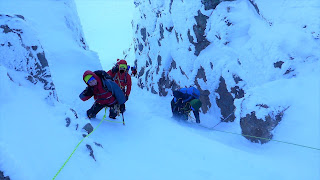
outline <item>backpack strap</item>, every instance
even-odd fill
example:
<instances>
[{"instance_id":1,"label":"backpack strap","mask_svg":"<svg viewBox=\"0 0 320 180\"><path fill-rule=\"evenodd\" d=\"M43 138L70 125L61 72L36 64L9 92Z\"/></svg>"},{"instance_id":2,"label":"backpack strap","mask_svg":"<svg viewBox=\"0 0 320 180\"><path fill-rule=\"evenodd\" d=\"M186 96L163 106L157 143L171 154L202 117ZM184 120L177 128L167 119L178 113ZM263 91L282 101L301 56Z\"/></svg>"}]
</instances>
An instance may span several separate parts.
<instances>
[{"instance_id":1,"label":"backpack strap","mask_svg":"<svg viewBox=\"0 0 320 180\"><path fill-rule=\"evenodd\" d=\"M125 84L127 84L127 76L128 74L126 70L125 75Z\"/></svg>"}]
</instances>

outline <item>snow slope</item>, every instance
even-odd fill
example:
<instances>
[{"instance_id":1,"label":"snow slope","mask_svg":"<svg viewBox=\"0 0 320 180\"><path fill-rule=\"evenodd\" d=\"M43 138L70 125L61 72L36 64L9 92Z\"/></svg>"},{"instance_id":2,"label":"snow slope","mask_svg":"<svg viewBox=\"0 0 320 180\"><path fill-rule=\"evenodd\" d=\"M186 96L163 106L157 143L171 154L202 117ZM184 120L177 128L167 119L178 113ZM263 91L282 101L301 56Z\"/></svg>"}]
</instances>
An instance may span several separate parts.
<instances>
[{"instance_id":1,"label":"snow slope","mask_svg":"<svg viewBox=\"0 0 320 180\"><path fill-rule=\"evenodd\" d=\"M127 103L127 110L124 115L126 126L117 123L105 122L87 139L81 145L56 179L253 179L301 179L316 179L320 178L319 169L319 163L320 155L319 151L275 142L271 142L264 146L250 143L242 137L210 130L203 128L192 123L178 122L172 119L169 108L170 98L162 98L155 95L144 96L147 92L134 85L130 99ZM1 110L1 157L0 166L3 171L13 179L49 179L53 177L81 139L76 132L64 126L65 108L61 105L54 107L49 106L40 96L42 89L31 86L19 87L8 80L2 84L15 90L7 93L10 100ZM97 119L91 120L95 128L102 118L104 112L99 112ZM92 145L96 162L90 157L86 144ZM19 109L19 113L6 113L13 109ZM94 142L100 143L103 147L94 146ZM77 107L81 111L85 111L86 107ZM33 102L28 107L23 102ZM85 117L82 112L79 121ZM219 130L224 130L224 126L218 127ZM38 106L36 112L32 106ZM3 67L0 75L4 74Z\"/></svg>"}]
</instances>

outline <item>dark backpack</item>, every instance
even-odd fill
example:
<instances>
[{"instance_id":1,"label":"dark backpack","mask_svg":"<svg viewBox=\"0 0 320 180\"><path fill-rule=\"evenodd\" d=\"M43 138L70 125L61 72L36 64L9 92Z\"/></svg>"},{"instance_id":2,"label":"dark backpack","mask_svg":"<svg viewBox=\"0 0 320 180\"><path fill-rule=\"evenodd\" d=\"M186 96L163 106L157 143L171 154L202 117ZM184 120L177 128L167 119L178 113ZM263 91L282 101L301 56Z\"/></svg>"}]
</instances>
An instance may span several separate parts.
<instances>
[{"instance_id":1,"label":"dark backpack","mask_svg":"<svg viewBox=\"0 0 320 180\"><path fill-rule=\"evenodd\" d=\"M98 70L93 72L102 80L107 80L108 79L113 81L113 79L106 71L102 70Z\"/></svg>"},{"instance_id":2,"label":"dark backpack","mask_svg":"<svg viewBox=\"0 0 320 180\"><path fill-rule=\"evenodd\" d=\"M98 70L93 72L101 79L103 87L104 90L109 91L109 90L106 84L107 80L109 80L113 81L113 79L106 71L102 70Z\"/></svg>"}]
</instances>

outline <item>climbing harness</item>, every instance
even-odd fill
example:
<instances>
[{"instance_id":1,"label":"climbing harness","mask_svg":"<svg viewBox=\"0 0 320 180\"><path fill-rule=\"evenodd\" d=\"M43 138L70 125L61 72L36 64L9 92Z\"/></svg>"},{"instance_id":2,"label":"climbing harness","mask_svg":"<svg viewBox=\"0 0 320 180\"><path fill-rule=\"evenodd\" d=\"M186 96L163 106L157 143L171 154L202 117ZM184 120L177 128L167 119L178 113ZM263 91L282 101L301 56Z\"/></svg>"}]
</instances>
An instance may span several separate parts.
<instances>
[{"instance_id":1,"label":"climbing harness","mask_svg":"<svg viewBox=\"0 0 320 180\"><path fill-rule=\"evenodd\" d=\"M127 77L128 73L126 71L125 74L125 79L124 80L120 80L120 78L121 74L118 72L117 72L114 77L113 79L114 81L118 81L119 85L119 86L122 90L126 90L125 89L127 85ZM125 86L124 84L124 88L121 84L121 82L124 82Z\"/></svg>"}]
</instances>

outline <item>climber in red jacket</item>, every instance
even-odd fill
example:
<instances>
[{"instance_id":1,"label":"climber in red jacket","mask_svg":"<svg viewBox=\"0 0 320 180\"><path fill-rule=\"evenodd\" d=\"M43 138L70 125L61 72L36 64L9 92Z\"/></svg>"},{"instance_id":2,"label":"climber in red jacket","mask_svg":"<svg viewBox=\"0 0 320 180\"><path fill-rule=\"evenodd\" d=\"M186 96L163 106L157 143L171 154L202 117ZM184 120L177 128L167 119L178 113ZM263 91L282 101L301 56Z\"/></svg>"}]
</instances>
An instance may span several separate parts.
<instances>
[{"instance_id":1,"label":"climber in red jacket","mask_svg":"<svg viewBox=\"0 0 320 180\"><path fill-rule=\"evenodd\" d=\"M107 72L113 79L115 83L117 83L124 93L127 101L130 94L132 84L131 77L128 73L128 69L127 62L124 60L119 60L119 58L116 64L112 69Z\"/></svg>"},{"instance_id":2,"label":"climber in red jacket","mask_svg":"<svg viewBox=\"0 0 320 180\"><path fill-rule=\"evenodd\" d=\"M122 91L116 83L111 80L111 78L106 72L101 70L92 72L93 71L87 70L83 75L83 79L87 86L86 88L79 96L81 100L85 101L89 99L93 96L95 101L91 108L87 112L88 119L95 118L97 113L104 107L110 107L110 112L109 117L115 119L117 115L115 106L120 104L120 113L124 113L125 109L125 97Z\"/></svg>"}]
</instances>

